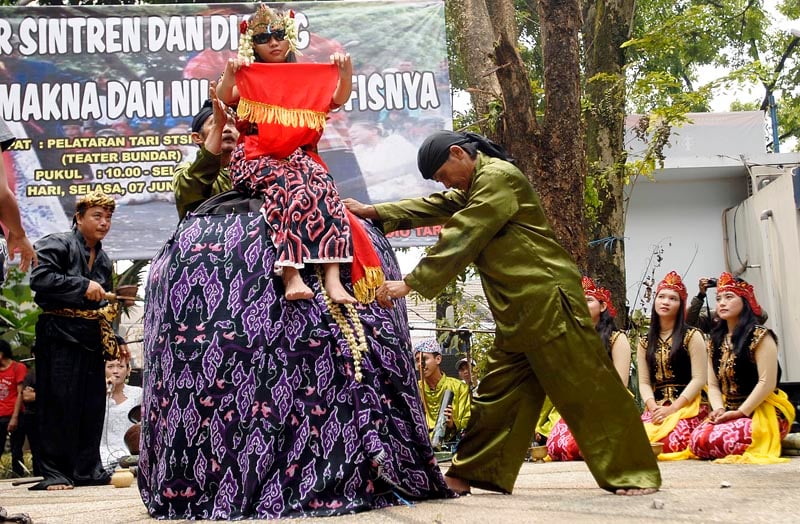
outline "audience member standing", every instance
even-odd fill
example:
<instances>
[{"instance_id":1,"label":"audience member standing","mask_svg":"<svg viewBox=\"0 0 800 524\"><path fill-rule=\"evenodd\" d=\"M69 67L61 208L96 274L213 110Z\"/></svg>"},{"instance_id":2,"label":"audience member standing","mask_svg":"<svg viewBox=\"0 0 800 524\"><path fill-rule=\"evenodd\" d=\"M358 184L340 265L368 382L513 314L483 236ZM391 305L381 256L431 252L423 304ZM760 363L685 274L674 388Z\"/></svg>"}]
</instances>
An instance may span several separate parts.
<instances>
[{"instance_id":1,"label":"audience member standing","mask_svg":"<svg viewBox=\"0 0 800 524\"><path fill-rule=\"evenodd\" d=\"M115 204L113 199L100 192L93 192L83 197L77 204L72 231L47 235L35 243L40 264L31 273L31 287L35 293L35 301L43 310L36 324L36 354L38 426L42 443L40 463L44 480L28 489L37 490L53 490L70 489L74 486L106 484L110 480L100 461L99 448L105 402L104 353L118 355L120 350L110 324L116 314L115 305L105 303L106 292L112 289L112 272L111 261L102 248L102 241L109 231Z\"/></svg>"},{"instance_id":2,"label":"audience member standing","mask_svg":"<svg viewBox=\"0 0 800 524\"><path fill-rule=\"evenodd\" d=\"M24 433L20 427L20 416L22 408L22 393L23 383L27 370L25 365L12 359L13 353L10 344L4 340L0 340L0 456L5 448L6 439L9 435L11 439L12 471L19 476L24 476L22 445L24 441Z\"/></svg>"}]
</instances>

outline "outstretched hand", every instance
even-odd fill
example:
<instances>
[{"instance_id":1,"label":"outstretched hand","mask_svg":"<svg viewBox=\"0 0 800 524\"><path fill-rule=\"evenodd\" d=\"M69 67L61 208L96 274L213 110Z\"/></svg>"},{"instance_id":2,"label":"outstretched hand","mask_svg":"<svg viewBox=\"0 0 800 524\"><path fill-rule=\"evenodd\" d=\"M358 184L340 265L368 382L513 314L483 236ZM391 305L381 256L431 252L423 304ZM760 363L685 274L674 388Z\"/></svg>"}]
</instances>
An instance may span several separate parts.
<instances>
[{"instance_id":1,"label":"outstretched hand","mask_svg":"<svg viewBox=\"0 0 800 524\"><path fill-rule=\"evenodd\" d=\"M7 242L9 260L13 261L17 252L20 254L20 259L19 268L23 273L27 272L31 265L35 268L38 264L38 259L35 251L28 238L24 234L20 236L9 231Z\"/></svg>"},{"instance_id":2,"label":"outstretched hand","mask_svg":"<svg viewBox=\"0 0 800 524\"><path fill-rule=\"evenodd\" d=\"M213 112L212 126L205 139L204 144L207 151L214 155L218 155L222 153L223 132L229 117L226 105L220 99L217 92L217 82L211 81L209 87L209 98L212 102Z\"/></svg>"},{"instance_id":3,"label":"outstretched hand","mask_svg":"<svg viewBox=\"0 0 800 524\"><path fill-rule=\"evenodd\" d=\"M387 281L376 291L376 297L378 304L382 307L391 309L393 306L393 299L405 297L413 289L401 280L399 281Z\"/></svg>"},{"instance_id":4,"label":"outstretched hand","mask_svg":"<svg viewBox=\"0 0 800 524\"><path fill-rule=\"evenodd\" d=\"M352 91L352 83L353 67L350 54L337 52L331 55L331 63L337 65L339 77L338 83L331 100L333 109L334 108L344 105L350 98Z\"/></svg>"},{"instance_id":5,"label":"outstretched hand","mask_svg":"<svg viewBox=\"0 0 800 524\"><path fill-rule=\"evenodd\" d=\"M378 219L379 217L373 206L364 204L357 200L351 198L347 198L342 200L347 209L356 216L366 219Z\"/></svg>"}]
</instances>

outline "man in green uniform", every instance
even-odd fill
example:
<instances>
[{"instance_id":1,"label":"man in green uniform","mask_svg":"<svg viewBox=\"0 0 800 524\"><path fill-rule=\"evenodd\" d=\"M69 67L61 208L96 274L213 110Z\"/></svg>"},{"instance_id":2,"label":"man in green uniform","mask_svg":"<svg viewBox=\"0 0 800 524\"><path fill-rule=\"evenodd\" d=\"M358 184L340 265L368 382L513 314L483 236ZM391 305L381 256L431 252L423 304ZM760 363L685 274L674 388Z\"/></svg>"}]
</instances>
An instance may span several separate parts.
<instances>
[{"instance_id":1,"label":"man in green uniform","mask_svg":"<svg viewBox=\"0 0 800 524\"><path fill-rule=\"evenodd\" d=\"M210 97L192 120L192 141L201 148L192 164L187 162L177 166L173 175L173 187L178 215L182 219L206 200L215 195L231 190L232 186L228 171L231 154L235 148L239 135L233 118L217 98L213 84L210 89Z\"/></svg>"},{"instance_id":2,"label":"man in green uniform","mask_svg":"<svg viewBox=\"0 0 800 524\"><path fill-rule=\"evenodd\" d=\"M384 305L414 290L431 299L472 262L477 266L496 327L495 345L487 357L485 373L473 402L471 419L446 477L451 488L464 493L472 486L510 494L529 445L546 393L574 434L589 468L600 487L619 494L643 494L655 492L661 483L660 474L633 400L614 371L589 316L577 268L571 257L557 242L532 185L501 148L478 134L440 131L427 138L419 149L418 165L424 177L441 183L451 190L425 197L369 206L353 201L345 201L352 212L363 217L381 220L386 231L442 223L439 240L405 280L388 282L378 290L378 300Z\"/></svg>"},{"instance_id":3,"label":"man in green uniform","mask_svg":"<svg viewBox=\"0 0 800 524\"><path fill-rule=\"evenodd\" d=\"M453 377L448 377L441 369L442 356L440 343L434 338L424 340L415 346L415 356L418 368L422 368L421 379L418 384L423 397L427 425L432 438L435 425L439 416L443 397L447 389L453 392L452 404L445 409L446 417L446 429L442 442L451 442L457 439L459 435L466 427L470 417L470 394L469 389L465 383Z\"/></svg>"}]
</instances>

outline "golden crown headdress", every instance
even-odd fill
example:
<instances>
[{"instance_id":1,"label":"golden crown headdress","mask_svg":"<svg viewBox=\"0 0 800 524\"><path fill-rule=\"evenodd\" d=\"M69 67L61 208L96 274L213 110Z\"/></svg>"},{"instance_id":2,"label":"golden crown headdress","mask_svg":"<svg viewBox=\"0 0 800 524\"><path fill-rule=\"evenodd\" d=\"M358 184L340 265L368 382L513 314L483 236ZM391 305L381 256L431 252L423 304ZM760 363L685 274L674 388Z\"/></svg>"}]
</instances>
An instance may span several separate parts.
<instances>
[{"instance_id":1,"label":"golden crown headdress","mask_svg":"<svg viewBox=\"0 0 800 524\"><path fill-rule=\"evenodd\" d=\"M598 301L606 304L608 312L612 317L616 317L617 313L611 301L611 294L608 289L601 287L597 287L593 280L586 276L582 276L582 285L585 295L594 297Z\"/></svg>"},{"instance_id":2,"label":"golden crown headdress","mask_svg":"<svg viewBox=\"0 0 800 524\"><path fill-rule=\"evenodd\" d=\"M731 274L727 272L723 272L718 279L717 286L717 294L725 292L732 292L746 300L756 316L762 316L762 310L756 299L753 286L742 279L737 279Z\"/></svg>"},{"instance_id":3,"label":"golden crown headdress","mask_svg":"<svg viewBox=\"0 0 800 524\"><path fill-rule=\"evenodd\" d=\"M297 27L295 21L295 13L291 9L285 12L274 11L265 4L260 4L255 13L247 20L242 21L239 26L240 36L238 53L240 57L250 62L254 61L255 55L252 38L255 33L265 32L269 33L279 30L285 31L285 37L289 44L289 51L299 55L297 48L298 38Z\"/></svg>"},{"instance_id":4,"label":"golden crown headdress","mask_svg":"<svg viewBox=\"0 0 800 524\"><path fill-rule=\"evenodd\" d=\"M656 296L663 289L669 289L678 293L682 301L686 301L688 294L687 289L678 273L674 271L670 271L658 285L656 291Z\"/></svg>"}]
</instances>

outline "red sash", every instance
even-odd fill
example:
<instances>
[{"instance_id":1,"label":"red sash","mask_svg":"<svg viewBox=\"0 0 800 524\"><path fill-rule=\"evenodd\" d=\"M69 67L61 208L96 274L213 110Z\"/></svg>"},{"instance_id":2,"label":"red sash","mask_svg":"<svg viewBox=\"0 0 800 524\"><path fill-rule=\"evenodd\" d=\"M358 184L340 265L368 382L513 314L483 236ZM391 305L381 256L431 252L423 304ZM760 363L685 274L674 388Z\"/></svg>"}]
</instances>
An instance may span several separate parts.
<instances>
[{"instance_id":1,"label":"red sash","mask_svg":"<svg viewBox=\"0 0 800 524\"><path fill-rule=\"evenodd\" d=\"M247 67L242 67L235 75L240 97L237 110L239 118L258 125L258 134L245 137L246 160L268 155L284 159L299 147L316 144L325 126L326 118L338 80L338 70L335 64L310 64L284 63L276 64L254 63Z\"/></svg>"}]
</instances>

